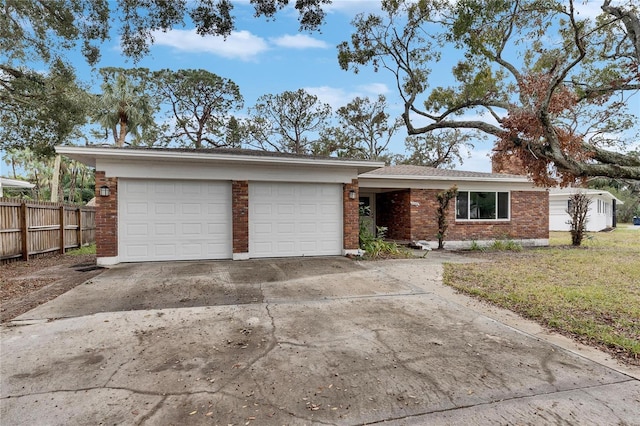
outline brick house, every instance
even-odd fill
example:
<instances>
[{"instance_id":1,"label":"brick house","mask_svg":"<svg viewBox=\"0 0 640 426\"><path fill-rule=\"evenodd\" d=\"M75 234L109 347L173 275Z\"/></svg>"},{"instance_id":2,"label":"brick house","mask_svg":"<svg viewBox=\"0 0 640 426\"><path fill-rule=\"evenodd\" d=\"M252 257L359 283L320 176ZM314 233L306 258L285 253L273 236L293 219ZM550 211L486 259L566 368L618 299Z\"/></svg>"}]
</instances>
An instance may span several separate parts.
<instances>
[{"instance_id":1,"label":"brick house","mask_svg":"<svg viewBox=\"0 0 640 426\"><path fill-rule=\"evenodd\" d=\"M455 209L450 210L449 247L508 236L530 244L540 245L548 242L548 197L546 191L534 188L524 177L438 170L408 166L386 167L380 162L305 156L242 150L211 150L87 147L56 147L59 153L96 168L96 235L98 264L105 265L126 262L214 259L242 259L268 257L343 255L358 252L359 202L368 201L371 206L371 225L389 227L389 237L400 240L433 240L435 233L435 194L456 182L460 190ZM479 201L479 197L493 197L496 217L492 219L488 199Z\"/></svg>"},{"instance_id":2,"label":"brick house","mask_svg":"<svg viewBox=\"0 0 640 426\"><path fill-rule=\"evenodd\" d=\"M445 238L447 248L466 248L473 243L488 244L498 239L506 238L515 240L524 245L548 245L549 231L549 197L546 189L534 187L525 176L505 174L458 171L408 165L397 165L378 169L359 175L360 202L369 208L365 211L371 225L387 227L387 238L402 241L427 241L432 248L437 247L437 193L456 185L458 189L457 198L451 202L447 215L448 229Z\"/></svg>"}]
</instances>

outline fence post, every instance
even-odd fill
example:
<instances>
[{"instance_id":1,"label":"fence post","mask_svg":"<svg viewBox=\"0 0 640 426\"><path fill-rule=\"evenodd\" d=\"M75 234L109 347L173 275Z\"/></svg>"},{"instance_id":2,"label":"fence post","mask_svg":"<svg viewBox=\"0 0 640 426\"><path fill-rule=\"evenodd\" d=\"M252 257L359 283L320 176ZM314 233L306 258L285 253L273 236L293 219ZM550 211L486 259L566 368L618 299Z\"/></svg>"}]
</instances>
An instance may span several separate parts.
<instances>
[{"instance_id":1,"label":"fence post","mask_svg":"<svg viewBox=\"0 0 640 426\"><path fill-rule=\"evenodd\" d=\"M59 209L60 215L60 254L64 254L65 252L65 228L64 224L65 214L65 208L63 204Z\"/></svg>"},{"instance_id":2,"label":"fence post","mask_svg":"<svg viewBox=\"0 0 640 426\"><path fill-rule=\"evenodd\" d=\"M83 235L82 228L83 224L82 217L82 207L78 206L76 212L77 210L77 214L78 234L77 238L78 242L78 248L82 247L83 245Z\"/></svg>"},{"instance_id":3,"label":"fence post","mask_svg":"<svg viewBox=\"0 0 640 426\"><path fill-rule=\"evenodd\" d=\"M22 202L20 209L21 214L20 221L20 225L22 237L22 259L28 262L29 256L29 250L28 252L29 246L28 241L29 235L27 214L28 212L27 206L25 202Z\"/></svg>"}]
</instances>

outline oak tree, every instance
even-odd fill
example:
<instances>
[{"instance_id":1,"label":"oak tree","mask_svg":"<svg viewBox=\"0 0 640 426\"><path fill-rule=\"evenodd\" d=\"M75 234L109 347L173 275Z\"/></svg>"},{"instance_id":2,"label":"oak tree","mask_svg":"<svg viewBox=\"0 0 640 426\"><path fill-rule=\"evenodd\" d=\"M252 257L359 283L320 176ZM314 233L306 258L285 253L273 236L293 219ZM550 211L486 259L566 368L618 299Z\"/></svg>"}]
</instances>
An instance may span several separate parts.
<instances>
[{"instance_id":1,"label":"oak tree","mask_svg":"<svg viewBox=\"0 0 640 426\"><path fill-rule=\"evenodd\" d=\"M351 40L339 45L339 61L342 68L358 71L361 66L370 65L376 70L385 69L392 74L404 105L403 120L410 135L421 135L443 129L458 129L492 136L496 141L494 160L500 162L518 160L528 174L539 184L552 185L559 181L565 184L591 175L640 180L640 157L637 149L638 115L629 100L640 88L640 24L637 5L629 1L615 7L607 0L602 3L603 13L595 19L580 16L573 0L563 2L543 0L496 1L464 0L453 2L434 0L383 2L383 15L361 15L352 22L355 28ZM442 77L446 60L455 62L450 68L451 84L444 84Z\"/></svg>"}]
</instances>

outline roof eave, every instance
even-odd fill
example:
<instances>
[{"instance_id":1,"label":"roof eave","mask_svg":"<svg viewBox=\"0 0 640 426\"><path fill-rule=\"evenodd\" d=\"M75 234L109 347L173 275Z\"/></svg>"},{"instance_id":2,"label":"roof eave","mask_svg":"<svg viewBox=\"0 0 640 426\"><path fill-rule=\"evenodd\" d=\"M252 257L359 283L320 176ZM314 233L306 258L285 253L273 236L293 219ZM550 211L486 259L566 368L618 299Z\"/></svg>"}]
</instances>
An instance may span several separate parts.
<instances>
[{"instance_id":1,"label":"roof eave","mask_svg":"<svg viewBox=\"0 0 640 426\"><path fill-rule=\"evenodd\" d=\"M526 178L497 177L463 176L458 177L452 176L430 176L408 175L369 175L365 174L359 176L359 179L379 179L402 180L413 180L436 181L480 181L515 183L530 183L530 181Z\"/></svg>"},{"instance_id":2,"label":"roof eave","mask_svg":"<svg viewBox=\"0 0 640 426\"><path fill-rule=\"evenodd\" d=\"M315 158L263 156L255 156L244 154L237 154L201 152L188 152L180 151L179 156L180 161L215 162L249 163L253 164L305 165L346 168L356 168L358 175L384 166L384 162L357 160L321 159ZM176 151L126 150L107 148L62 146L56 146L56 152L95 168L97 158L108 159L127 159L132 160L151 159L171 161L176 159Z\"/></svg>"}]
</instances>

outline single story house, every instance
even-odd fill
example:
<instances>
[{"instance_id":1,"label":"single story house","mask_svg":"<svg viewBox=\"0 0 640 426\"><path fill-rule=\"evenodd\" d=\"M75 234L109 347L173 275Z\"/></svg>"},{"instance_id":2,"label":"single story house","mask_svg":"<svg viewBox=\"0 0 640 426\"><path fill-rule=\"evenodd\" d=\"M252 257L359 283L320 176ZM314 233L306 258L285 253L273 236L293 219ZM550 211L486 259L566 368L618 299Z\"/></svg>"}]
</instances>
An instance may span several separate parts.
<instances>
[{"instance_id":1,"label":"single story house","mask_svg":"<svg viewBox=\"0 0 640 426\"><path fill-rule=\"evenodd\" d=\"M15 179L11 179L2 177L0 177L0 197L4 197L4 188L12 188L27 189L31 189L35 187L35 185L29 182L24 181Z\"/></svg>"},{"instance_id":2,"label":"single story house","mask_svg":"<svg viewBox=\"0 0 640 426\"><path fill-rule=\"evenodd\" d=\"M613 228L617 226L616 217L616 210L618 205L622 205L624 203L606 190L600 190L577 188L553 188L549 194L550 201L549 208L549 225L551 231L569 231L570 227L569 223L570 217L567 212L569 205L570 197L578 192L584 193L591 201L587 215L586 230L590 232L597 232L609 228Z\"/></svg>"},{"instance_id":3,"label":"single story house","mask_svg":"<svg viewBox=\"0 0 640 426\"><path fill-rule=\"evenodd\" d=\"M241 260L250 258L355 254L359 252L359 204L366 199L372 207L374 224L389 228L388 237L400 240L436 240L435 194L457 183L459 191L455 207L449 210L448 248L507 237L533 245L548 244L548 196L546 190L533 187L525 177L484 173L457 172L410 166L383 167L385 163L335 158L322 158L256 151L215 149L207 150L60 146L56 148L58 153L96 168L96 236L98 264L105 265L126 262L174 260L225 259Z\"/></svg>"}]
</instances>

